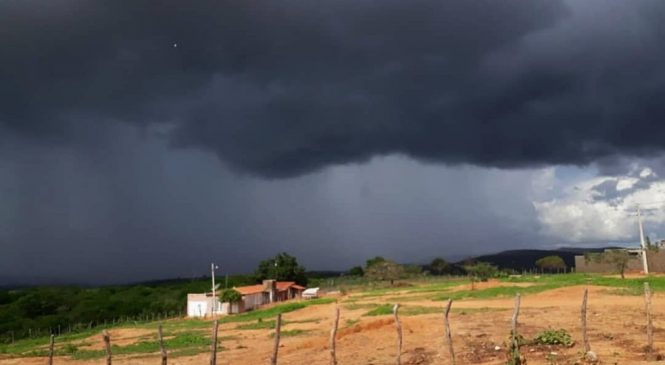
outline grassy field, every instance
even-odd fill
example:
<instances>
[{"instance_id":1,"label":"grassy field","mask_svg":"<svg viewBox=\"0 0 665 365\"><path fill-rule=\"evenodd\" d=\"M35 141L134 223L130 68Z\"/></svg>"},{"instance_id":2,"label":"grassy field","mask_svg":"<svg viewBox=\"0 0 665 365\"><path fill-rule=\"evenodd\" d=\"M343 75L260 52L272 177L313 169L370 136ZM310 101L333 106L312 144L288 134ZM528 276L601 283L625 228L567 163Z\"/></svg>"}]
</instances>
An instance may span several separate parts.
<instances>
[{"instance_id":1,"label":"grassy field","mask_svg":"<svg viewBox=\"0 0 665 365\"><path fill-rule=\"evenodd\" d=\"M158 322L138 323L131 325L109 326L79 333L57 337L57 344L55 354L59 356L70 356L75 359L88 359L104 357L105 352L101 349L85 349L90 345L90 341L81 341L98 335L104 329L129 329L150 331L151 334L138 337L136 342L124 346L112 345L112 351L114 355L140 354L147 354L159 351L159 346L156 333ZM165 339L165 347L172 351L171 357L188 356L209 350L210 346L209 334L211 325L210 321L195 319L176 319L162 322ZM318 299L280 304L269 308L221 318L219 324L234 323L245 323L236 327L240 329L273 329L275 324L273 319L277 314L292 312L313 305L329 304L336 301L330 297ZM38 357L47 356L48 337L38 337L40 338L25 339L17 341L13 344L0 344L0 353L13 356ZM219 341L232 340L235 336L221 336ZM294 336L303 332L286 332L285 336ZM310 321L292 321L292 323L302 323Z\"/></svg>"},{"instance_id":2,"label":"grassy field","mask_svg":"<svg viewBox=\"0 0 665 365\"><path fill-rule=\"evenodd\" d=\"M348 285L344 287L345 294L338 298L324 298L307 301L294 301L255 311L220 318L220 323L225 329L220 332L220 351L239 351L248 346L244 342L267 341L274 333L275 319L276 314L299 313L309 307L323 306L338 301L345 317L340 326L350 328L384 316L391 316L393 303L401 303L400 315L408 318L442 314L442 301L452 299L456 302L452 312L461 315L469 315L505 311L506 307L494 306L492 300L511 297L519 292L523 296L537 295L555 289L581 285L606 288L607 295L642 296L643 282L649 282L654 293L665 292L665 277L661 276L619 278L612 276L581 274L551 275L504 277L490 285L478 284L476 290L470 290L469 281L464 278L449 278L414 280L399 283L395 286L379 285ZM56 355L68 357L75 360L96 359L105 355L99 343L99 333L105 328L124 333L126 341L112 345L114 356L140 356L154 354L160 350L156 335L157 322L135 322L92 329L56 337ZM209 350L211 321L192 319L173 319L162 322L165 338L165 345L171 357L195 356ZM319 329L320 325L327 325L327 312L317 313L305 318L294 316L283 321L282 337L289 338L318 336L326 332ZM0 364L2 358L29 357L43 357L47 354L48 337L39 337L19 340L12 344L0 344ZM464 307L465 300L488 301L479 307Z\"/></svg>"}]
</instances>

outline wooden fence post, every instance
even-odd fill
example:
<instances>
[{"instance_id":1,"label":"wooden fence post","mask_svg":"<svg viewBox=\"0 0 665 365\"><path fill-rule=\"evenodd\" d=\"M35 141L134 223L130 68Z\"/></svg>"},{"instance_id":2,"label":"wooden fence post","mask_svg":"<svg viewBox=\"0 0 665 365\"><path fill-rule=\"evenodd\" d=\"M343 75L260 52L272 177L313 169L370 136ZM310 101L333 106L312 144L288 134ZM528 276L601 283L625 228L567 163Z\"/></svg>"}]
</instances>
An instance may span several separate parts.
<instances>
[{"instance_id":1,"label":"wooden fence post","mask_svg":"<svg viewBox=\"0 0 665 365\"><path fill-rule=\"evenodd\" d=\"M647 326L646 325L647 339L647 354L650 355L653 351L653 330L652 313L651 296L651 292L650 287L648 282L644 283L645 306Z\"/></svg>"},{"instance_id":2,"label":"wooden fence post","mask_svg":"<svg viewBox=\"0 0 665 365\"><path fill-rule=\"evenodd\" d=\"M513 365L518 365L522 364L522 358L519 349L520 346L518 333L517 330L518 319L520 307L521 298L518 292L515 297L515 304L514 311L512 316L511 325L511 333L512 339L509 354L510 358L508 364Z\"/></svg>"},{"instance_id":3,"label":"wooden fence post","mask_svg":"<svg viewBox=\"0 0 665 365\"><path fill-rule=\"evenodd\" d=\"M396 363L397 365L401 365L402 342L402 328L398 312L400 306L399 304L395 304L393 308L393 311L396 328L397 334L397 350Z\"/></svg>"},{"instance_id":4,"label":"wooden fence post","mask_svg":"<svg viewBox=\"0 0 665 365\"><path fill-rule=\"evenodd\" d=\"M271 360L271 365L276 365L277 363L280 338L281 330L281 319L282 315L280 312L277 316L276 320L275 329L274 346L272 355Z\"/></svg>"},{"instance_id":5,"label":"wooden fence post","mask_svg":"<svg viewBox=\"0 0 665 365\"><path fill-rule=\"evenodd\" d=\"M51 334L50 339L48 355L48 365L52 365L53 364L54 346L54 341L55 335L53 334Z\"/></svg>"},{"instance_id":6,"label":"wooden fence post","mask_svg":"<svg viewBox=\"0 0 665 365\"><path fill-rule=\"evenodd\" d=\"M167 354L166 350L164 346L163 335L162 324L160 323L158 327L158 337L160 349L161 359L161 364L163 365L167 365Z\"/></svg>"},{"instance_id":7,"label":"wooden fence post","mask_svg":"<svg viewBox=\"0 0 665 365\"><path fill-rule=\"evenodd\" d=\"M111 349L110 336L107 330L103 330L103 340L105 344L106 356L106 361L107 365L112 365L112 353Z\"/></svg>"},{"instance_id":8,"label":"wooden fence post","mask_svg":"<svg viewBox=\"0 0 665 365\"><path fill-rule=\"evenodd\" d=\"M330 336L330 353L331 357L330 364L333 365L337 365L336 352L336 336L338 327L340 312L339 307L337 304L335 307L333 325Z\"/></svg>"},{"instance_id":9,"label":"wooden fence post","mask_svg":"<svg viewBox=\"0 0 665 365\"><path fill-rule=\"evenodd\" d=\"M453 346L451 333L449 319L449 315L451 308L453 300L449 298L445 311L444 320L445 330L450 358L451 360L451 364L454 365L456 364L454 351Z\"/></svg>"},{"instance_id":10,"label":"wooden fence post","mask_svg":"<svg viewBox=\"0 0 665 365\"><path fill-rule=\"evenodd\" d=\"M211 348L211 352L210 365L216 365L217 353L217 347L218 343L217 341L218 327L219 323L216 319L213 323L212 337Z\"/></svg>"},{"instance_id":11,"label":"wooden fence post","mask_svg":"<svg viewBox=\"0 0 665 365\"><path fill-rule=\"evenodd\" d=\"M588 294L588 290L589 289L585 288L583 294L583 299L581 307L581 323L582 335L584 350L585 355L590 352L590 346L588 338L587 329L587 308Z\"/></svg>"}]
</instances>

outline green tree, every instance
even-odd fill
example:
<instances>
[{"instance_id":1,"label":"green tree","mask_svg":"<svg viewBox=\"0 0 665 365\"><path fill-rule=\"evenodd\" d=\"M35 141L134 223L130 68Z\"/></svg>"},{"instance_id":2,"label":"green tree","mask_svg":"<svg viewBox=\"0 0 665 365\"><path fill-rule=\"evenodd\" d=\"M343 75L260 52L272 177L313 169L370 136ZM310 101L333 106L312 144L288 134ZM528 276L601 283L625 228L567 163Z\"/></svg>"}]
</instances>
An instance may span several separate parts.
<instances>
[{"instance_id":1,"label":"green tree","mask_svg":"<svg viewBox=\"0 0 665 365\"><path fill-rule=\"evenodd\" d=\"M301 285L306 286L307 284L307 278L305 274L305 268L299 265L296 258L284 252L272 258L261 261L255 273L256 278L260 281L270 279L281 281L294 281Z\"/></svg>"},{"instance_id":2,"label":"green tree","mask_svg":"<svg viewBox=\"0 0 665 365\"><path fill-rule=\"evenodd\" d=\"M240 301L242 300L242 296L239 292L234 289L225 289L221 294L219 299L223 302L235 303Z\"/></svg>"},{"instance_id":3,"label":"green tree","mask_svg":"<svg viewBox=\"0 0 665 365\"><path fill-rule=\"evenodd\" d=\"M423 269L421 265L415 264L406 264L402 265L404 272L407 276L417 276L421 274L422 274Z\"/></svg>"},{"instance_id":4,"label":"green tree","mask_svg":"<svg viewBox=\"0 0 665 365\"><path fill-rule=\"evenodd\" d=\"M564 261L560 256L554 255L550 255L537 260L534 264L542 270L553 271L560 271L566 269L566 265Z\"/></svg>"},{"instance_id":5,"label":"green tree","mask_svg":"<svg viewBox=\"0 0 665 365\"><path fill-rule=\"evenodd\" d=\"M612 264L617 270L620 274L622 279L625 278L625 270L631 258L630 254L626 250L617 249L613 250L606 250L601 256L601 260L606 263Z\"/></svg>"},{"instance_id":6,"label":"green tree","mask_svg":"<svg viewBox=\"0 0 665 365\"><path fill-rule=\"evenodd\" d=\"M360 277L364 275L364 271L362 267L360 266L354 266L356 267L352 267L347 273L347 275L352 276L358 276Z\"/></svg>"},{"instance_id":7,"label":"green tree","mask_svg":"<svg viewBox=\"0 0 665 365\"><path fill-rule=\"evenodd\" d=\"M387 261L386 260L386 259L380 256L376 256L376 257L366 260L366 270L375 264L383 262Z\"/></svg>"},{"instance_id":8,"label":"green tree","mask_svg":"<svg viewBox=\"0 0 665 365\"><path fill-rule=\"evenodd\" d=\"M391 285L393 285L395 280L401 278L404 274L404 270L403 266L389 260L385 260L375 263L368 267L365 271L365 276L373 280L384 281L389 280Z\"/></svg>"},{"instance_id":9,"label":"green tree","mask_svg":"<svg viewBox=\"0 0 665 365\"><path fill-rule=\"evenodd\" d=\"M498 273L498 268L495 266L485 262L478 262L474 264L466 265L465 264L464 268L467 273L469 277L471 282L472 290L475 289L474 285L476 281L486 282L490 278L495 277Z\"/></svg>"},{"instance_id":10,"label":"green tree","mask_svg":"<svg viewBox=\"0 0 665 365\"><path fill-rule=\"evenodd\" d=\"M429 266L429 269L432 274L437 275L442 275L446 273L450 270L450 266L448 262L447 262L442 258L438 257L434 259L433 259Z\"/></svg>"},{"instance_id":11,"label":"green tree","mask_svg":"<svg viewBox=\"0 0 665 365\"><path fill-rule=\"evenodd\" d=\"M241 293L240 293L234 289L226 289L221 293L220 298L221 302L228 302L229 304L229 314L233 312L233 303L237 303L242 301L242 297Z\"/></svg>"}]
</instances>

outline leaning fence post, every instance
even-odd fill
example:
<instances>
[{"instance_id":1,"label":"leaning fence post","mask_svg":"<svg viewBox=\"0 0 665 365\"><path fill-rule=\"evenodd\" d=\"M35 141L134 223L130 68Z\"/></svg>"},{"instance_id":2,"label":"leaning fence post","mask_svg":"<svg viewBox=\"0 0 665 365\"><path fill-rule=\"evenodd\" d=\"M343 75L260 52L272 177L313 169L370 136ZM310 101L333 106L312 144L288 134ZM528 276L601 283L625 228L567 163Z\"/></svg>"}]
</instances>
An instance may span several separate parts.
<instances>
[{"instance_id":1,"label":"leaning fence post","mask_svg":"<svg viewBox=\"0 0 665 365\"><path fill-rule=\"evenodd\" d=\"M280 340L281 328L281 319L282 315L280 312L277 316L275 326L275 338L273 351L271 359L271 363L272 365L276 365L277 363L279 344Z\"/></svg>"},{"instance_id":2,"label":"leaning fence post","mask_svg":"<svg viewBox=\"0 0 665 365\"><path fill-rule=\"evenodd\" d=\"M400 306L399 304L395 304L393 308L393 311L396 328L397 334L397 352L396 363L397 365L401 365L402 342L402 330L401 323L399 318L398 311Z\"/></svg>"},{"instance_id":3,"label":"leaning fence post","mask_svg":"<svg viewBox=\"0 0 665 365\"><path fill-rule=\"evenodd\" d=\"M107 330L103 330L103 340L105 344L106 356L106 361L107 365L111 365L112 363L112 354L111 349L110 336Z\"/></svg>"},{"instance_id":4,"label":"leaning fence post","mask_svg":"<svg viewBox=\"0 0 665 365\"><path fill-rule=\"evenodd\" d=\"M650 287L648 282L644 283L645 306L647 326L646 325L647 339L647 354L651 354L653 350L653 328L652 315L651 296L651 292Z\"/></svg>"},{"instance_id":5,"label":"leaning fence post","mask_svg":"<svg viewBox=\"0 0 665 365\"><path fill-rule=\"evenodd\" d=\"M54 346L54 341L55 335L51 333L50 338L49 348L48 355L48 365L52 365L53 364Z\"/></svg>"},{"instance_id":6,"label":"leaning fence post","mask_svg":"<svg viewBox=\"0 0 665 365\"><path fill-rule=\"evenodd\" d=\"M160 349L161 359L161 364L163 365L167 365L167 353L165 348L164 345L163 337L162 324L160 323L158 327L158 337Z\"/></svg>"},{"instance_id":7,"label":"leaning fence post","mask_svg":"<svg viewBox=\"0 0 665 365\"><path fill-rule=\"evenodd\" d=\"M444 320L445 330L450 358L451 360L451 364L454 365L456 364L454 351L453 346L451 333L449 319L449 315L451 308L453 300L449 298L445 311Z\"/></svg>"},{"instance_id":8,"label":"leaning fence post","mask_svg":"<svg viewBox=\"0 0 665 365\"><path fill-rule=\"evenodd\" d=\"M338 327L340 312L339 307L337 304L335 307L333 325L330 336L330 353L331 357L330 364L333 365L337 365L336 352L336 335Z\"/></svg>"},{"instance_id":9,"label":"leaning fence post","mask_svg":"<svg viewBox=\"0 0 665 365\"><path fill-rule=\"evenodd\" d=\"M217 353L217 345L218 345L217 341L218 327L219 323L216 319L213 323L212 339L211 346L211 352L210 365L216 365Z\"/></svg>"},{"instance_id":10,"label":"leaning fence post","mask_svg":"<svg viewBox=\"0 0 665 365\"><path fill-rule=\"evenodd\" d=\"M588 290L586 287L584 290L582 303L581 310L581 323L582 335L584 350L585 355L590 352L590 346L588 338L587 329L587 308L588 294Z\"/></svg>"}]
</instances>

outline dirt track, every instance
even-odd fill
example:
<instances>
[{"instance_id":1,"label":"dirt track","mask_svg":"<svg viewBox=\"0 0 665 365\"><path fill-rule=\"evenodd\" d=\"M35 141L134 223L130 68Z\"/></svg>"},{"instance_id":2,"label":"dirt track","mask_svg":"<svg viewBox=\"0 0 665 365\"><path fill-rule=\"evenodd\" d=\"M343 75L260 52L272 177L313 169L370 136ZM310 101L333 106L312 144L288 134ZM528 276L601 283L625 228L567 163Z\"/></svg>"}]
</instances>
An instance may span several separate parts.
<instances>
[{"instance_id":1,"label":"dirt track","mask_svg":"<svg viewBox=\"0 0 665 365\"><path fill-rule=\"evenodd\" d=\"M643 298L639 296L619 296L609 294L607 288L589 287L589 309L588 320L591 346L604 364L635 364L646 363L643 348L646 342ZM505 343L510 330L510 319L514 302L512 298L466 300L455 302L451 320L454 344L459 364L505 364ZM526 347L522 350L530 364L573 364L578 360L581 352L579 325L579 313L583 287L568 287L523 297L520 318L520 333L528 338L547 328L565 328L577 343L571 348ZM391 316L365 317L366 309L349 310L344 308L343 298L337 349L339 364L395 364L396 344L395 328ZM329 364L329 355L327 348L328 336L334 304L309 307L283 315L286 321L318 319L318 322L292 323L285 326L286 330L301 329L309 331L299 336L283 338L279 359L279 364ZM403 316L404 342L403 364L448 364L448 354L443 341L442 314L435 313L412 316ZM220 336L233 335L237 338L221 343L227 349L219 354L218 364L268 364L273 342L269 336L270 330L237 330L238 323L230 323L221 327ZM665 334L662 321L665 317L665 295L654 295L656 348L665 352ZM136 357L116 357L113 364L159 364L159 356L155 354ZM128 329L112 330L114 342L126 344L146 333L142 330ZM170 359L169 364L208 364L209 354L200 354L195 356ZM0 359L0 365L20 364L31 365L45 365L45 358ZM103 364L104 360L75 361L64 357L55 359L55 364ZM410 301L405 304L442 308L443 302L423 301ZM495 282L482 284L487 287L501 284ZM100 342L100 338L89 338L88 342ZM367 302L380 301L381 297L368 299ZM396 294L392 293L386 296L394 298ZM471 309L463 313L460 308Z\"/></svg>"}]
</instances>

